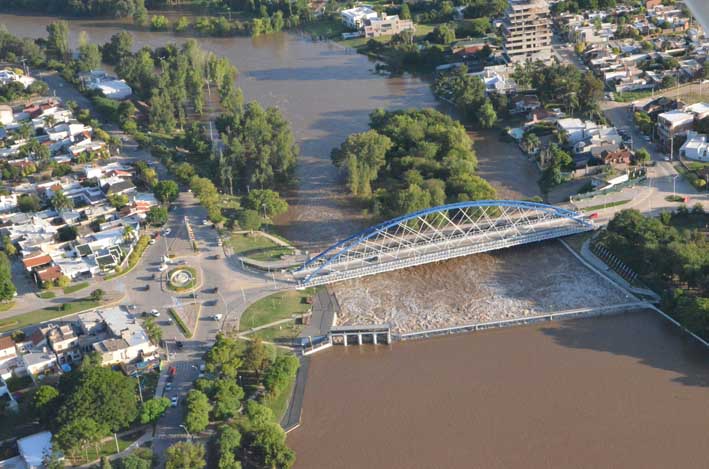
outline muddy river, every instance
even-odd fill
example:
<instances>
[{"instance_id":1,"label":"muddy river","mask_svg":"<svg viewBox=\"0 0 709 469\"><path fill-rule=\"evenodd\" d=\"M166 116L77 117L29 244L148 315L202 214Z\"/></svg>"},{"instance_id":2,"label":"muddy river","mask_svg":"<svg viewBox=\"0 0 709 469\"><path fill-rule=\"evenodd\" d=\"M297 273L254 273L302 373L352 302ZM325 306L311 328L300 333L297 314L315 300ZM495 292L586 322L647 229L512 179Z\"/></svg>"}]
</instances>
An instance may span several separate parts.
<instances>
[{"instance_id":1,"label":"muddy river","mask_svg":"<svg viewBox=\"0 0 709 469\"><path fill-rule=\"evenodd\" d=\"M556 322L384 346L334 347L312 357L306 389L301 426L290 433L287 440L297 453L296 468L385 468L392 469L467 468L505 469L568 468L675 468L707 467L706 438L709 422L709 353L650 311L622 315Z\"/></svg>"},{"instance_id":2,"label":"muddy river","mask_svg":"<svg viewBox=\"0 0 709 469\"><path fill-rule=\"evenodd\" d=\"M241 71L237 83L243 90L247 100L257 100L265 106L278 106L291 124L301 149L301 155L297 169L298 186L289 196L291 211L279 221L282 234L300 246L312 250L325 247L330 243L353 232L368 221L363 218L361 208L354 207L345 192L330 159L330 151L352 133L367 130L369 113L378 108L392 109L437 106L427 82L411 76L389 78L373 73L374 65L367 57L333 43L312 41L292 34L283 33L251 38L245 37L223 38L196 38L204 49L228 58ZM72 46L77 46L79 33L85 30L92 42L103 44L116 32L126 29L134 34L134 48L161 46L169 42L183 42L187 37L164 33L137 31L128 23L112 20L78 19L69 21ZM0 22L14 35L29 37L46 37L46 25L56 19L51 17L23 16L0 14Z\"/></svg>"}]
</instances>

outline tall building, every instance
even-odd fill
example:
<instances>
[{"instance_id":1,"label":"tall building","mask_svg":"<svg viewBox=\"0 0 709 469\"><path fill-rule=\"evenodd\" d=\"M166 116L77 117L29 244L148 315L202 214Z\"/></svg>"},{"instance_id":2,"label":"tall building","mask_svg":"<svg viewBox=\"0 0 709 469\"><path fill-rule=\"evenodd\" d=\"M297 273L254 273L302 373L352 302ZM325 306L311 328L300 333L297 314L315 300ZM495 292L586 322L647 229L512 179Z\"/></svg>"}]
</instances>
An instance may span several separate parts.
<instances>
[{"instance_id":1,"label":"tall building","mask_svg":"<svg viewBox=\"0 0 709 469\"><path fill-rule=\"evenodd\" d=\"M530 60L550 60L551 54L552 33L550 28L549 9L546 0L511 0L505 16L503 25L504 45L503 50L509 61L515 63Z\"/></svg>"}]
</instances>

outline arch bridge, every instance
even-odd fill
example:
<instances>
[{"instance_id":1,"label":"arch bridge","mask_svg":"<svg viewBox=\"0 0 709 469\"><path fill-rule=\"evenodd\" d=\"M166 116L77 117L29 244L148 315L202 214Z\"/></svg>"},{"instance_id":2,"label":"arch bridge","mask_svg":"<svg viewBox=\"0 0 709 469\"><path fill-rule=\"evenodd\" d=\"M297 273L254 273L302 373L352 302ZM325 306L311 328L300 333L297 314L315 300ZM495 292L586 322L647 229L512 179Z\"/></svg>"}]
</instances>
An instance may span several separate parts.
<instances>
[{"instance_id":1,"label":"arch bridge","mask_svg":"<svg viewBox=\"0 0 709 469\"><path fill-rule=\"evenodd\" d=\"M340 241L306 262L292 273L301 288L327 284L443 260L576 234L594 229L594 222L581 214L563 208L540 203L508 200L483 200L457 203L434 207L404 215L373 226Z\"/></svg>"}]
</instances>

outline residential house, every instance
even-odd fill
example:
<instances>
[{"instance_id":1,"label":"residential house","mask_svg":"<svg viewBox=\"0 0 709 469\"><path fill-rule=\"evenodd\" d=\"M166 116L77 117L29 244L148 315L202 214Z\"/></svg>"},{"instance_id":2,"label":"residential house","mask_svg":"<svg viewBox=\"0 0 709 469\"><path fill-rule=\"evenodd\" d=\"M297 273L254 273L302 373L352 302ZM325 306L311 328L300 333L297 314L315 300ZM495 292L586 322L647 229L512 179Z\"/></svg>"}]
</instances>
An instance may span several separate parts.
<instances>
[{"instance_id":1,"label":"residential house","mask_svg":"<svg viewBox=\"0 0 709 469\"><path fill-rule=\"evenodd\" d=\"M14 122L14 115L13 111L11 107L3 104L4 105L0 105L0 125L6 126Z\"/></svg>"},{"instance_id":2,"label":"residential house","mask_svg":"<svg viewBox=\"0 0 709 469\"><path fill-rule=\"evenodd\" d=\"M398 34L404 31L415 31L414 23L410 20L401 20L398 15L390 15L382 18L375 18L367 20L365 23L364 29L365 37L370 38L393 35Z\"/></svg>"},{"instance_id":3,"label":"residential house","mask_svg":"<svg viewBox=\"0 0 709 469\"><path fill-rule=\"evenodd\" d=\"M17 444L19 456L27 469L40 469L45 467L45 461L48 455L53 454L52 437L52 433L48 431L40 432L17 440ZM61 455L59 459L64 459Z\"/></svg>"},{"instance_id":4,"label":"residential house","mask_svg":"<svg viewBox=\"0 0 709 469\"><path fill-rule=\"evenodd\" d=\"M53 327L47 334L47 339L50 347L55 354L59 364L72 363L81 360L81 354L77 347L78 343L78 338L74 332L73 328L67 324Z\"/></svg>"},{"instance_id":5,"label":"residential house","mask_svg":"<svg viewBox=\"0 0 709 469\"><path fill-rule=\"evenodd\" d=\"M56 369L57 365L56 356L45 346L42 350L31 350L19 357L20 365L19 370L31 375L37 375L44 372Z\"/></svg>"},{"instance_id":6,"label":"residential house","mask_svg":"<svg viewBox=\"0 0 709 469\"><path fill-rule=\"evenodd\" d=\"M512 109L514 113L526 113L532 111L536 109L541 108L541 103L539 99L536 95L518 95L513 97L511 101L512 105Z\"/></svg>"},{"instance_id":7,"label":"residential house","mask_svg":"<svg viewBox=\"0 0 709 469\"><path fill-rule=\"evenodd\" d=\"M2 336L0 339L0 369L6 368L8 363L16 361L17 356L17 352L14 340L9 336Z\"/></svg>"},{"instance_id":8,"label":"residential house","mask_svg":"<svg viewBox=\"0 0 709 469\"><path fill-rule=\"evenodd\" d=\"M690 130L687 134L687 139L680 149L680 155L688 159L705 162L709 162L709 138L705 135Z\"/></svg>"},{"instance_id":9,"label":"residential house","mask_svg":"<svg viewBox=\"0 0 709 469\"><path fill-rule=\"evenodd\" d=\"M378 16L377 12L367 5L363 5L344 10L340 12L341 19L346 26L355 30L363 29L366 21L377 18Z\"/></svg>"},{"instance_id":10,"label":"residential house","mask_svg":"<svg viewBox=\"0 0 709 469\"><path fill-rule=\"evenodd\" d=\"M145 331L131 314L118 307L114 307L100 312L111 338L93 344L94 351L100 355L103 365L118 363L126 363L141 359L156 354L157 348L150 341Z\"/></svg>"},{"instance_id":11,"label":"residential house","mask_svg":"<svg viewBox=\"0 0 709 469\"><path fill-rule=\"evenodd\" d=\"M80 78L87 88L101 91L108 99L121 100L126 99L132 95L132 88L124 81L108 74L102 70L93 70L89 72L81 74Z\"/></svg>"},{"instance_id":12,"label":"residential house","mask_svg":"<svg viewBox=\"0 0 709 469\"><path fill-rule=\"evenodd\" d=\"M633 154L630 150L626 149L619 149L615 151L609 151L605 150L601 153L600 158L600 162L605 165L612 165L623 164L627 165L631 164L633 158Z\"/></svg>"},{"instance_id":13,"label":"residential house","mask_svg":"<svg viewBox=\"0 0 709 469\"><path fill-rule=\"evenodd\" d=\"M695 118L694 114L678 110L665 112L658 115L657 124L657 133L661 144L665 149L669 149L670 144L674 137L680 135L686 135L687 131L692 129Z\"/></svg>"}]
</instances>

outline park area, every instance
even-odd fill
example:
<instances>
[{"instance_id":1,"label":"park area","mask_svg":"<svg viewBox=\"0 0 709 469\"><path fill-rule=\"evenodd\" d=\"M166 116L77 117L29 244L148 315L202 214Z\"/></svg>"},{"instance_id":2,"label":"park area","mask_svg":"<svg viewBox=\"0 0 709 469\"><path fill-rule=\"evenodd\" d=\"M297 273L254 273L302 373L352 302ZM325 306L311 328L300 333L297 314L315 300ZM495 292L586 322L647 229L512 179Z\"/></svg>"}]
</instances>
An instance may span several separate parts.
<instances>
[{"instance_id":1,"label":"park area","mask_svg":"<svg viewBox=\"0 0 709 469\"><path fill-rule=\"evenodd\" d=\"M278 243L270 237L265 236L258 232L248 233L244 231L239 233L233 233L229 239L228 244L236 255L249 258L258 261L275 261L280 260L283 256L295 254L292 247Z\"/></svg>"},{"instance_id":2,"label":"park area","mask_svg":"<svg viewBox=\"0 0 709 469\"><path fill-rule=\"evenodd\" d=\"M240 322L240 333L247 334L251 337L258 337L266 341L274 341L297 337L302 329L302 324L297 324L296 318L310 312L312 300L316 289L310 288L301 291L295 290L276 293L260 300L249 306L242 316ZM263 326L273 324L267 328Z\"/></svg>"}]
</instances>

